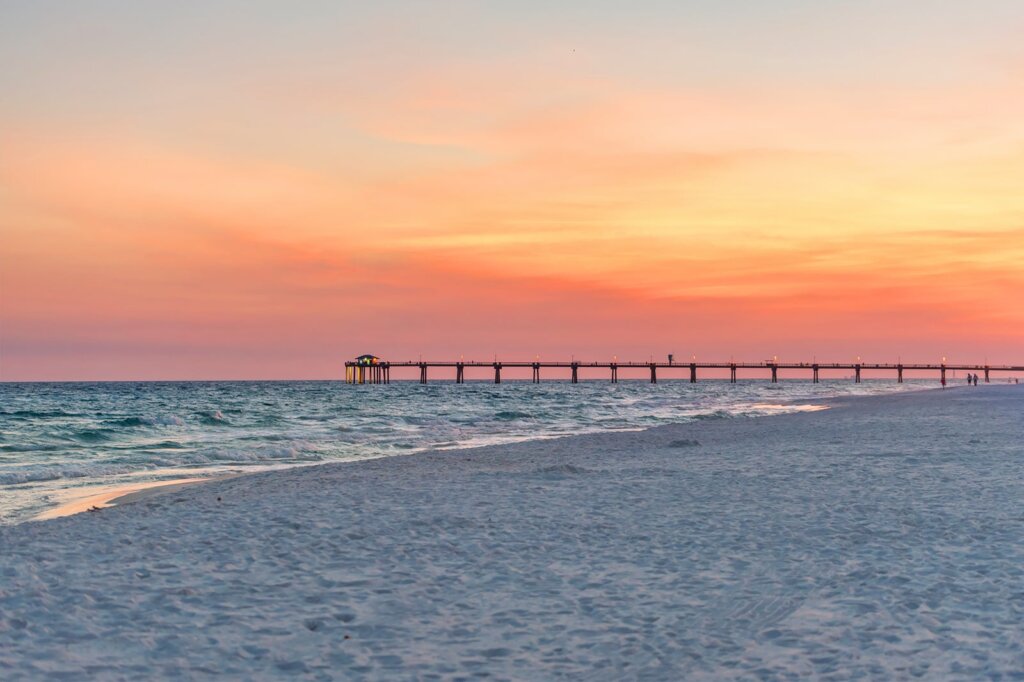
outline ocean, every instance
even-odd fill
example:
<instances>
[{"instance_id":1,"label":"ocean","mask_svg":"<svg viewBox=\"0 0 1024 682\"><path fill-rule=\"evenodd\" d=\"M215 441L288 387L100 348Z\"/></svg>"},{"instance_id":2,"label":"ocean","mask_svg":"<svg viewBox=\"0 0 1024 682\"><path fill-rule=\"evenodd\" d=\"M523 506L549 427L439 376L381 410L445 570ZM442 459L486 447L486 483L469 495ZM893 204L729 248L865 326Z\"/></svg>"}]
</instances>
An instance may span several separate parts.
<instances>
[{"instance_id":1,"label":"ocean","mask_svg":"<svg viewBox=\"0 0 1024 682\"><path fill-rule=\"evenodd\" d=\"M471 381L461 385L439 381L424 386L414 382L355 386L336 381L73 383L0 383L0 523L9 524L27 520L64 500L103 487L341 461L412 454L416 452L512 442L610 430L638 430L657 425L705 419L734 419L822 408L819 400L839 396L876 394L935 387L935 380L910 381L901 385L889 380L808 382L788 379L774 385L762 379L737 382L665 380L655 386L643 381L584 381L574 385L566 381L493 383Z\"/></svg>"}]
</instances>

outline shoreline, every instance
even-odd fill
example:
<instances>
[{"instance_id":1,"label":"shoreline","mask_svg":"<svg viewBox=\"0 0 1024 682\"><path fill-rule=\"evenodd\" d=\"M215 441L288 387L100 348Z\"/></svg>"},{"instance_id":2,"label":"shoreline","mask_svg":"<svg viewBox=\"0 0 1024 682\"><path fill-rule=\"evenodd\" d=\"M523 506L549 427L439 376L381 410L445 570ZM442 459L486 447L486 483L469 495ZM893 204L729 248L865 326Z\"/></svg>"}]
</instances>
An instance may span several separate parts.
<instances>
[{"instance_id":1,"label":"shoreline","mask_svg":"<svg viewBox=\"0 0 1024 682\"><path fill-rule=\"evenodd\" d=\"M710 419L631 432L611 432L253 473L146 494L94 513L1 528L0 676L16 681L84 671L98 677L370 678L471 676L486 673L501 678L654 679L928 677L967 679L1011 674L1024 654L1015 586L1024 581L1024 522L1015 506L1024 495L1022 390L997 386L976 390L940 390L833 398L830 409L744 419Z\"/></svg>"},{"instance_id":2,"label":"shoreline","mask_svg":"<svg viewBox=\"0 0 1024 682\"><path fill-rule=\"evenodd\" d=\"M460 449L615 429L643 430L653 425L730 414L738 417L779 412L777 403L816 403L829 396L861 392L858 386L840 384L812 387L761 385L693 387L686 381L664 391L622 387L606 391L604 384L580 387L581 401L574 397L575 391L557 387L476 389L461 392L442 388L427 391L396 387L394 404L384 391L376 392L371 401L385 400L384 411L396 426L389 432L376 422L373 413L326 412L322 406L338 399L352 409L371 397L354 390L342 396L322 388L291 386L270 391L268 400L257 400L223 424L176 401L182 397L175 391L161 387L144 391L146 401L128 409L116 401L95 414L87 411L88 391L71 390L62 405L60 392L44 392L36 401L41 412L29 410L31 399L14 414L4 449L13 454L0 458L0 524L13 525L65 512L45 514L69 501L138 481L172 480L282 467L416 453L437 449ZM432 392L442 396L447 405L438 424L416 412L416 402ZM906 388L886 384L864 388L867 393L928 389L932 386L908 384ZM212 410L218 404L217 388L198 389ZM513 396L522 404L512 411L503 410L501 402ZM53 436L67 441L57 446L46 440ZM112 392L105 400L120 396L128 388ZM318 400L316 405L302 405L313 396ZM102 505L108 500L100 496L94 501Z\"/></svg>"},{"instance_id":3,"label":"shoreline","mask_svg":"<svg viewBox=\"0 0 1024 682\"><path fill-rule=\"evenodd\" d=\"M262 470L235 472L202 477L186 477L136 484L130 483L113 486L98 486L81 495L74 495L52 507L19 522L23 523L45 521L127 504L161 494L178 490L180 486L211 482L223 479L261 474L267 470ZM325 461L313 463L303 463L271 469L275 471L285 471L297 468L355 464L364 461L401 457L420 456L439 451L450 453L472 451L483 448L514 446L518 444L567 439L618 432L631 433L641 433L654 429L688 424L692 421L681 422L629 429L614 429L563 435L542 435L524 440L494 445L466 445L450 448L426 448L405 453L338 461ZM780 413L738 418L755 419L775 418L787 414L814 412L830 409L831 403L865 398L871 399L886 396L882 395L812 397L783 400L776 404L762 403L752 404L751 407L770 410L779 409ZM922 388L891 395L903 395L945 389L933 388ZM795 404L805 404L792 412L784 411ZM950 390L959 387L951 385Z\"/></svg>"}]
</instances>

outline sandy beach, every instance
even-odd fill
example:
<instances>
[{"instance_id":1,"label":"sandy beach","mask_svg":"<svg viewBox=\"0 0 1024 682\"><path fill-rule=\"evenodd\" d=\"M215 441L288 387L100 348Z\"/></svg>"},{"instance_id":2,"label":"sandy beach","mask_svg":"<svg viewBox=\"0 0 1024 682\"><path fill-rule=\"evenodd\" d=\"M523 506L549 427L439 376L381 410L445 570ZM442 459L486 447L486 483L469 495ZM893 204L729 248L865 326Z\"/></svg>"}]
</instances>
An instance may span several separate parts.
<instances>
[{"instance_id":1,"label":"sandy beach","mask_svg":"<svg viewBox=\"0 0 1024 682\"><path fill-rule=\"evenodd\" d=\"M828 401L828 410L758 418L712 419L681 425L269 472L174 488L92 513L0 528L0 678L6 680L183 678L268 679L598 679L1020 679L1024 664L1024 419L1024 389L993 386Z\"/></svg>"}]
</instances>

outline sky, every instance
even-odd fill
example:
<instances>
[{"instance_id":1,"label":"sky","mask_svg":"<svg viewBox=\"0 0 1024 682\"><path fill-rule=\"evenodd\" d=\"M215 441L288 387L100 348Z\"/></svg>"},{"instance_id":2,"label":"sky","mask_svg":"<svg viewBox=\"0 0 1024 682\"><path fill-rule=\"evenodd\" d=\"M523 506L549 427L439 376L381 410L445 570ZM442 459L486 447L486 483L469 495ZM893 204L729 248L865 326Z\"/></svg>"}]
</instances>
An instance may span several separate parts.
<instances>
[{"instance_id":1,"label":"sky","mask_svg":"<svg viewBox=\"0 0 1024 682\"><path fill-rule=\"evenodd\" d=\"M976 0L970 3L793 0L492 2L188 2L0 0L0 380L267 379L342 377L344 360L366 352L390 359L646 359L670 354L706 360L868 361L1024 363L1024 5L1017 0Z\"/></svg>"}]
</instances>

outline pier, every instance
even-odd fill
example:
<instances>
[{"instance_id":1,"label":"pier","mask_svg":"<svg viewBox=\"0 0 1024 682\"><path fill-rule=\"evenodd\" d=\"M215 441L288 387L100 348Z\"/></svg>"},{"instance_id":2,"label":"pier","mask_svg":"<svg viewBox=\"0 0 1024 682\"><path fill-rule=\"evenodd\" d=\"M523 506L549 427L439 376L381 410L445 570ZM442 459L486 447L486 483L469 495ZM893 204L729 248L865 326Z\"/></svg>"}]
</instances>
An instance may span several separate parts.
<instances>
[{"instance_id":1,"label":"pier","mask_svg":"<svg viewBox=\"0 0 1024 682\"><path fill-rule=\"evenodd\" d=\"M531 369L532 383L541 383L541 370L568 369L570 383L579 383L580 370L597 370L612 383L618 383L620 370L625 369L637 378L656 384L659 378L688 378L691 383L697 383L700 370L729 370L729 383L736 383L740 370L757 370L770 372L770 383L778 383L780 370L794 377L810 377L813 383L819 383L821 370L851 371L854 383L861 383L863 371L890 373L898 383L903 383L905 372L935 372L944 386L947 381L947 373L958 371L977 373L985 383L990 383L993 373L1024 373L1024 366L944 363L867 363L859 362L837 363L767 361L758 363L742 362L624 362L536 361L409 361L395 362L382 360L373 356L361 356L358 360L346 362L346 382L354 384L387 384L391 382L391 370L395 368L414 368L418 370L419 383L426 384L431 373L437 379L442 372L459 384L466 382L466 369L486 369L485 379L493 378L495 384L502 383L502 369Z\"/></svg>"}]
</instances>

